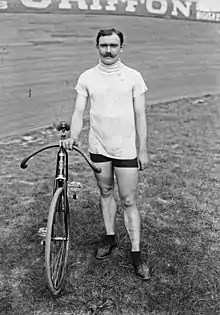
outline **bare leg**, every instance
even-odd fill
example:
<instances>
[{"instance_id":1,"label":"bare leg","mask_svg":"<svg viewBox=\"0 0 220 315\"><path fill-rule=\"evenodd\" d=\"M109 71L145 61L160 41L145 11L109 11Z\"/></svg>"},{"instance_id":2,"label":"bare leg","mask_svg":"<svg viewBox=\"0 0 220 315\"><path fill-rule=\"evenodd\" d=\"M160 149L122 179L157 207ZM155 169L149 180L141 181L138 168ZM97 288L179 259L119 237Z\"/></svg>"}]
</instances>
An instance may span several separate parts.
<instances>
[{"instance_id":1,"label":"bare leg","mask_svg":"<svg viewBox=\"0 0 220 315\"><path fill-rule=\"evenodd\" d=\"M110 162L97 163L102 168L102 172L99 174L95 174L100 191L100 207L101 213L104 223L106 234L104 239L100 241L99 245L96 251L96 255L95 255L97 259L104 259L109 256L112 251L117 245L117 241L115 235L115 225L116 207L116 203L114 197L114 177L112 163Z\"/></svg>"},{"instance_id":2,"label":"bare leg","mask_svg":"<svg viewBox=\"0 0 220 315\"><path fill-rule=\"evenodd\" d=\"M115 167L115 171L118 183L119 192L123 207L124 211L124 219L125 225L131 241L131 255L132 263L134 267L135 273L138 278L142 280L149 280L150 276L150 272L149 268L143 261L141 257L140 244L140 217L139 212L137 208L136 201L136 197L138 182L138 170L135 168L123 168Z\"/></svg>"},{"instance_id":3,"label":"bare leg","mask_svg":"<svg viewBox=\"0 0 220 315\"><path fill-rule=\"evenodd\" d=\"M115 171L118 183L120 197L122 202L122 206L124 211L124 218L125 226L129 236L131 243L131 251L140 251L140 216L139 212L137 208L136 199L137 188L138 182L138 170L135 168L121 168L115 167Z\"/></svg>"},{"instance_id":4,"label":"bare leg","mask_svg":"<svg viewBox=\"0 0 220 315\"><path fill-rule=\"evenodd\" d=\"M102 163L97 163L97 167L98 166L102 168L102 172L99 174L95 174L98 186L99 186L100 192L100 208L106 232L106 235L114 235L115 233L115 225L116 207L116 203L114 197L114 178L112 164L111 162L104 162Z\"/></svg>"},{"instance_id":5,"label":"bare leg","mask_svg":"<svg viewBox=\"0 0 220 315\"><path fill-rule=\"evenodd\" d=\"M114 235L115 233L115 226L116 206L116 202L115 202L113 190L101 189L103 190L100 189L101 194L100 195L100 207L101 213L103 220L106 232L106 235Z\"/></svg>"},{"instance_id":6,"label":"bare leg","mask_svg":"<svg viewBox=\"0 0 220 315\"><path fill-rule=\"evenodd\" d=\"M140 251L140 217L136 204L132 204L134 205L127 205L125 210L125 206L124 208L124 220L126 228L127 231L131 242L131 251Z\"/></svg>"}]
</instances>

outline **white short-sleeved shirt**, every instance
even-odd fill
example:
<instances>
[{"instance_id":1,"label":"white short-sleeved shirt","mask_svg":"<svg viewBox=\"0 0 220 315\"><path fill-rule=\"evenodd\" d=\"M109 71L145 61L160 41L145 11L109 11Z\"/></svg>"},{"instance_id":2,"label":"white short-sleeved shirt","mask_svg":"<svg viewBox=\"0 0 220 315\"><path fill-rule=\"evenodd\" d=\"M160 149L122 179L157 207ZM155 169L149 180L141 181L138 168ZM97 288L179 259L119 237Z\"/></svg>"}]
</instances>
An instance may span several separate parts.
<instances>
[{"instance_id":1,"label":"white short-sleeved shirt","mask_svg":"<svg viewBox=\"0 0 220 315\"><path fill-rule=\"evenodd\" d=\"M137 156L136 145L136 139L135 120L133 102L133 98L137 97L147 91L147 87L140 73L137 71L120 63L120 66L117 71L109 72L104 71L100 64L82 73L79 78L75 88L78 93L88 96L91 102L90 117L89 146L89 152L104 155L108 157L120 159L132 159Z\"/></svg>"}]
</instances>

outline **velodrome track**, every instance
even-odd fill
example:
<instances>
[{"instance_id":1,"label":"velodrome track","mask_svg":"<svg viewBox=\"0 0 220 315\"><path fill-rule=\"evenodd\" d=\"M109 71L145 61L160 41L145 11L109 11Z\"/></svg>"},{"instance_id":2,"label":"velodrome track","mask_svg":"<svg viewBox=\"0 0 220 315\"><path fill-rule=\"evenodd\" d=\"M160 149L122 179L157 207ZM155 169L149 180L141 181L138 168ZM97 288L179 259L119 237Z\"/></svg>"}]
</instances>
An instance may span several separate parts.
<instances>
[{"instance_id":1,"label":"velodrome track","mask_svg":"<svg viewBox=\"0 0 220 315\"><path fill-rule=\"evenodd\" d=\"M51 125L54 119L70 117L72 111L75 97L74 86L80 73L86 69L96 64L97 56L94 42L97 31L101 28L113 26L123 31L126 36L126 46L123 56L123 61L141 72L149 87L148 102L150 104L193 96L201 96L205 94L215 94L220 92L220 25L216 24L162 19L116 16L31 14L1 14L0 19L0 137L15 134L47 125Z\"/></svg>"}]
</instances>

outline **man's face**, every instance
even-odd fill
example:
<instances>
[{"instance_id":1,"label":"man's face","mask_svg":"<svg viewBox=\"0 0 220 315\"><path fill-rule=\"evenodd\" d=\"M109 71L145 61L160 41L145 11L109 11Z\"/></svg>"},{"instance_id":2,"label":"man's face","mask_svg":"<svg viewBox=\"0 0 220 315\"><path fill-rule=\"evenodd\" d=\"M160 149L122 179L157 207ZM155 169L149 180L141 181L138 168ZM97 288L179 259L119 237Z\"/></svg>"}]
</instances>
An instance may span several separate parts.
<instances>
[{"instance_id":1,"label":"man's face","mask_svg":"<svg viewBox=\"0 0 220 315\"><path fill-rule=\"evenodd\" d=\"M113 33L112 35L106 36L101 36L99 39L99 44L97 45L97 49L98 49L101 61L103 63L107 65L109 65L113 64L118 61L121 50L120 39L117 34Z\"/></svg>"}]
</instances>

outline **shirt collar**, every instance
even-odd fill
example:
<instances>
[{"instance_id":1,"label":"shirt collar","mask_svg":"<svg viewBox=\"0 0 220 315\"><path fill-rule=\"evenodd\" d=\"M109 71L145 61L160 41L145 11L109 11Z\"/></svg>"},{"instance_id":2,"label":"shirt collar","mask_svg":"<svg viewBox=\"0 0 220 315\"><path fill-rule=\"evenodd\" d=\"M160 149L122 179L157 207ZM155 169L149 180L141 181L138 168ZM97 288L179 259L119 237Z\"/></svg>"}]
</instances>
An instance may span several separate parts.
<instances>
[{"instance_id":1,"label":"shirt collar","mask_svg":"<svg viewBox=\"0 0 220 315\"><path fill-rule=\"evenodd\" d=\"M121 69L122 71L123 65L123 64L120 59L117 62L111 65L107 65L102 63L100 59L99 61L98 68L101 72L106 73L118 73Z\"/></svg>"}]
</instances>

